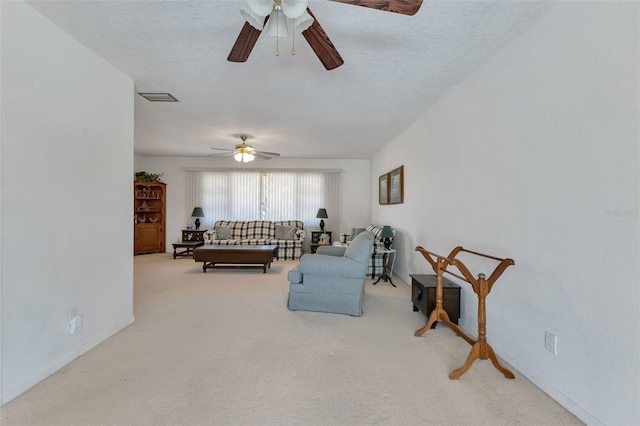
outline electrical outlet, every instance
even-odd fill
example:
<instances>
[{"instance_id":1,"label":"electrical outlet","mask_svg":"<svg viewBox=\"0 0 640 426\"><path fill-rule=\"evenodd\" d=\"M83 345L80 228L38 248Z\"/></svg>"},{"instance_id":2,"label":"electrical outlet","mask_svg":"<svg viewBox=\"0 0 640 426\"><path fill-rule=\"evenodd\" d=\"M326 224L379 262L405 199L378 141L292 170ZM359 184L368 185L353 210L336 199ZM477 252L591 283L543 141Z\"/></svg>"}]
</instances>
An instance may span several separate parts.
<instances>
[{"instance_id":1,"label":"electrical outlet","mask_svg":"<svg viewBox=\"0 0 640 426\"><path fill-rule=\"evenodd\" d=\"M72 307L69 312L69 322L68 326L69 326L68 330L71 335L75 335L75 334L79 333L82 328L82 315L79 314L77 307Z\"/></svg>"},{"instance_id":2,"label":"electrical outlet","mask_svg":"<svg viewBox=\"0 0 640 426\"><path fill-rule=\"evenodd\" d=\"M555 355L557 355L557 336L549 331L545 331L545 349Z\"/></svg>"},{"instance_id":3,"label":"electrical outlet","mask_svg":"<svg viewBox=\"0 0 640 426\"><path fill-rule=\"evenodd\" d=\"M75 315L69 322L69 333L72 335L79 333L82 328L82 316L80 315Z\"/></svg>"}]
</instances>

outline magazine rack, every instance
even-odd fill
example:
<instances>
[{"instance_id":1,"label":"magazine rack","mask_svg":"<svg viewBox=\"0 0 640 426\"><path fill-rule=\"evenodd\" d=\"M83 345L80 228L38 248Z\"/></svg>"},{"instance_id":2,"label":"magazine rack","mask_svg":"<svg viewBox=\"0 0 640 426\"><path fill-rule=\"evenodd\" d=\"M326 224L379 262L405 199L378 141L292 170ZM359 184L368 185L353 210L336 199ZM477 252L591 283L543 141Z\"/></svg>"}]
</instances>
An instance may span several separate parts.
<instances>
[{"instance_id":1,"label":"magazine rack","mask_svg":"<svg viewBox=\"0 0 640 426\"><path fill-rule=\"evenodd\" d=\"M492 348L486 341L486 297L490 292L493 285L506 269L508 267L516 263L510 258L500 258L468 250L458 245L447 257L436 254L418 246L415 250L420 252L430 264L436 274L436 306L431 313L425 326L414 333L415 336L421 336L430 329L434 322L438 321L446 324L459 336L473 346L465 364L449 374L449 379L457 379L468 370L476 359L490 359L496 369L503 373L506 378L515 379L514 374L509 370L501 366ZM476 341L469 336L459 327L450 320L442 304L443 300L442 273L447 273L469 283L478 297L478 337ZM485 273L479 273L476 279L464 264L459 260L455 258L460 252L465 252L500 262L487 280ZM446 269L454 265L460 272L461 276Z\"/></svg>"}]
</instances>

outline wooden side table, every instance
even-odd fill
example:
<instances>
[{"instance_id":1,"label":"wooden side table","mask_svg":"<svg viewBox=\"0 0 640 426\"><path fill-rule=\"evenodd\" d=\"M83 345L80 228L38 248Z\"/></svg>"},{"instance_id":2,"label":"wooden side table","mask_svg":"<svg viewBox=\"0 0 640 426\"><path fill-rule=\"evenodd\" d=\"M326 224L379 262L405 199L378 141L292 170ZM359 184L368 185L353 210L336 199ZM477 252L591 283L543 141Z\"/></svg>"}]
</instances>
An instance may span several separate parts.
<instances>
[{"instance_id":1,"label":"wooden side table","mask_svg":"<svg viewBox=\"0 0 640 426\"><path fill-rule=\"evenodd\" d=\"M193 257L193 253L196 247L203 246L205 241L183 241L181 242L172 244L174 250L173 254L173 258L176 259L176 257ZM179 252L176 251L180 248L184 248L186 250Z\"/></svg>"},{"instance_id":2,"label":"wooden side table","mask_svg":"<svg viewBox=\"0 0 640 426\"><path fill-rule=\"evenodd\" d=\"M377 252L379 253L383 253L383 273L379 277L373 284L374 285L378 283L382 278L386 283L387 281L394 287L396 287L391 278L393 266L395 262L396 250L394 249L378 249ZM390 262L389 255L393 254L393 258Z\"/></svg>"}]
</instances>

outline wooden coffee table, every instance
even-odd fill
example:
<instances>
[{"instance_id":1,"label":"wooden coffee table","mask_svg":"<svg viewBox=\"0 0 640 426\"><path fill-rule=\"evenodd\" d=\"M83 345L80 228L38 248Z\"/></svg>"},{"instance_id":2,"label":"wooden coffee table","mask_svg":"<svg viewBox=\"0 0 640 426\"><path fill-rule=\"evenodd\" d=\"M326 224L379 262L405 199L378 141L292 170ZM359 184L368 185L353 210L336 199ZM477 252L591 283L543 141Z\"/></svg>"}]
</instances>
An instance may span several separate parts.
<instances>
[{"instance_id":1,"label":"wooden coffee table","mask_svg":"<svg viewBox=\"0 0 640 426\"><path fill-rule=\"evenodd\" d=\"M204 245L196 248L194 252L194 260L197 262L203 262L203 273L209 268L262 268L265 274L268 266L270 269L270 265L277 253L277 246L273 245Z\"/></svg>"}]
</instances>

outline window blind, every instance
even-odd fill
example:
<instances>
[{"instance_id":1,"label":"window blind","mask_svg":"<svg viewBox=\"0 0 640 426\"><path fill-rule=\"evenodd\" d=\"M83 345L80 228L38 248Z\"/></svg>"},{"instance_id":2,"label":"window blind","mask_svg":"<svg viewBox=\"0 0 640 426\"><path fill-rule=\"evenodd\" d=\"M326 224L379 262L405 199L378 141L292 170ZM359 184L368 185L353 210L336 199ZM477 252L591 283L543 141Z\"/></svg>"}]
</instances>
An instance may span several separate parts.
<instances>
[{"instance_id":1,"label":"window blind","mask_svg":"<svg viewBox=\"0 0 640 426\"><path fill-rule=\"evenodd\" d=\"M315 217L319 208L326 208L330 217L328 221L335 226L339 225L339 172L305 171L187 171L186 184L185 210L189 216L196 205L202 207L205 215L200 221L210 229L217 220L302 220L305 226L316 226L319 220Z\"/></svg>"}]
</instances>

